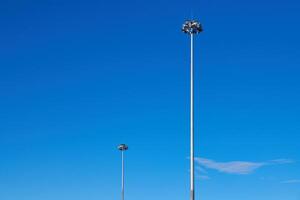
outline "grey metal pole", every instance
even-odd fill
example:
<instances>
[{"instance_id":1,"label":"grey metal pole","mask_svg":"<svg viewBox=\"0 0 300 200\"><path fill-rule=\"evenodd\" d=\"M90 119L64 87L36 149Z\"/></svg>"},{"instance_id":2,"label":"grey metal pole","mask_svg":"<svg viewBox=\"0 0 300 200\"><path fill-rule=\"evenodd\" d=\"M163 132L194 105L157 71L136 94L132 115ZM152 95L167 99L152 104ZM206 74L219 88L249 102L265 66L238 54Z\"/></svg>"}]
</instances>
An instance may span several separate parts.
<instances>
[{"instance_id":1,"label":"grey metal pole","mask_svg":"<svg viewBox=\"0 0 300 200\"><path fill-rule=\"evenodd\" d=\"M122 167L122 171L121 186L121 200L124 200L125 196L125 172L124 167L125 169L124 155L124 151L128 150L128 146L124 144L120 144L118 147L118 148L121 152L121 157Z\"/></svg>"},{"instance_id":2,"label":"grey metal pole","mask_svg":"<svg viewBox=\"0 0 300 200\"><path fill-rule=\"evenodd\" d=\"M122 200L124 200L124 174L125 176L124 171L124 151L122 151Z\"/></svg>"},{"instance_id":3,"label":"grey metal pole","mask_svg":"<svg viewBox=\"0 0 300 200\"><path fill-rule=\"evenodd\" d=\"M190 194L190 200L194 200L195 193L194 190L194 65L193 58L194 54L193 43L193 34L190 35L191 43L191 53L190 79Z\"/></svg>"},{"instance_id":4,"label":"grey metal pole","mask_svg":"<svg viewBox=\"0 0 300 200\"><path fill-rule=\"evenodd\" d=\"M188 20L183 24L182 31L190 35L190 55L191 53L190 62L190 200L194 200L195 198L195 193L194 182L195 184L194 177L194 34L198 34L198 33L202 32L202 27L200 23L194 20Z\"/></svg>"}]
</instances>

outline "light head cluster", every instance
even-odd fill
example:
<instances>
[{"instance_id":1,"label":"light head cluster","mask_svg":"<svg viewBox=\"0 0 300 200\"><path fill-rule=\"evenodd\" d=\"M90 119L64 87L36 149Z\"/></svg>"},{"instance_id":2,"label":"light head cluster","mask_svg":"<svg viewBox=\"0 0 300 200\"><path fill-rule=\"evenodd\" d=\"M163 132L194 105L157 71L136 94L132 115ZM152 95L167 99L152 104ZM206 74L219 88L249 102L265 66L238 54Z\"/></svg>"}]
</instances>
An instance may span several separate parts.
<instances>
[{"instance_id":1,"label":"light head cluster","mask_svg":"<svg viewBox=\"0 0 300 200\"><path fill-rule=\"evenodd\" d=\"M190 34L197 34L203 31L202 26L198 21L194 20L189 20L185 22L182 27L182 31L185 33Z\"/></svg>"},{"instance_id":2,"label":"light head cluster","mask_svg":"<svg viewBox=\"0 0 300 200\"><path fill-rule=\"evenodd\" d=\"M118 147L118 148L120 151L124 151L128 150L128 146L125 144L120 144Z\"/></svg>"}]
</instances>

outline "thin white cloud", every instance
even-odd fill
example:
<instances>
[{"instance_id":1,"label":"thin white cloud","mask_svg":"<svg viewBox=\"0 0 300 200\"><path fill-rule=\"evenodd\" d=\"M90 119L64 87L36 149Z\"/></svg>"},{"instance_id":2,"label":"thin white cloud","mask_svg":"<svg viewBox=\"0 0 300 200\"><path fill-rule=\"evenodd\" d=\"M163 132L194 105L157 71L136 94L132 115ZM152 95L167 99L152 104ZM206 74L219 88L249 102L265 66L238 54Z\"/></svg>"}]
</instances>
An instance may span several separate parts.
<instances>
[{"instance_id":1,"label":"thin white cloud","mask_svg":"<svg viewBox=\"0 0 300 200\"><path fill-rule=\"evenodd\" d=\"M294 179L290 180L282 181L281 183L287 184L300 183L300 179Z\"/></svg>"},{"instance_id":2,"label":"thin white cloud","mask_svg":"<svg viewBox=\"0 0 300 200\"><path fill-rule=\"evenodd\" d=\"M198 165L196 167L197 172L200 172L202 174L207 174L208 173L207 170L205 170L202 166Z\"/></svg>"},{"instance_id":3,"label":"thin white cloud","mask_svg":"<svg viewBox=\"0 0 300 200\"><path fill-rule=\"evenodd\" d=\"M208 173L207 170L206 171L203 167L199 166L195 166L196 168L195 174L197 179L206 180L212 179L206 174Z\"/></svg>"},{"instance_id":4,"label":"thin white cloud","mask_svg":"<svg viewBox=\"0 0 300 200\"><path fill-rule=\"evenodd\" d=\"M272 164L289 164L295 162L293 160L289 159L274 159L276 160L271 160L267 163Z\"/></svg>"},{"instance_id":5,"label":"thin white cloud","mask_svg":"<svg viewBox=\"0 0 300 200\"><path fill-rule=\"evenodd\" d=\"M203 167L207 169L211 169L216 170L220 172L231 174L237 174L242 175L249 174L262 167L268 165L270 165L285 164L294 162L292 160L284 159L279 159L263 162L256 162L240 161L220 162L204 158L195 158L195 160L198 165L198 166Z\"/></svg>"},{"instance_id":6,"label":"thin white cloud","mask_svg":"<svg viewBox=\"0 0 300 200\"><path fill-rule=\"evenodd\" d=\"M208 176L204 175L196 175L196 178L203 180L207 180L212 179Z\"/></svg>"},{"instance_id":7,"label":"thin white cloud","mask_svg":"<svg viewBox=\"0 0 300 200\"><path fill-rule=\"evenodd\" d=\"M218 162L213 160L202 158L195 158L195 161L201 166L209 169L213 169L218 171L221 172L232 174L248 174L261 167L266 164L262 163L247 162L241 161L222 162Z\"/></svg>"}]
</instances>

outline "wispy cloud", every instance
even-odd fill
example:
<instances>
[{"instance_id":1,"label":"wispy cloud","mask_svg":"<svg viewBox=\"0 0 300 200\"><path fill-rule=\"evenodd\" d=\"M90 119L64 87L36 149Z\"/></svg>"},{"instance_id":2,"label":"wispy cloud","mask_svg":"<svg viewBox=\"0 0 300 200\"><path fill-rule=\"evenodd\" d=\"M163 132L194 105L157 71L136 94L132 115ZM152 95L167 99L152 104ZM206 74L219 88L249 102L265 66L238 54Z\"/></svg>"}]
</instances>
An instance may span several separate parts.
<instances>
[{"instance_id":1,"label":"wispy cloud","mask_svg":"<svg viewBox=\"0 0 300 200\"><path fill-rule=\"evenodd\" d=\"M206 170L202 167L200 166L196 166L196 171L195 171L196 173L195 174L197 179L206 180L212 179L206 174L208 173L207 170Z\"/></svg>"},{"instance_id":2,"label":"wispy cloud","mask_svg":"<svg viewBox=\"0 0 300 200\"><path fill-rule=\"evenodd\" d=\"M291 163L294 161L287 159L278 159L269 161L261 162L256 162L240 161L220 162L204 158L195 158L196 163L201 167L203 167L207 169L211 169L216 170L220 172L231 174L238 174L242 175L249 174L253 172L258 169L267 165L271 165L286 164Z\"/></svg>"},{"instance_id":3,"label":"wispy cloud","mask_svg":"<svg viewBox=\"0 0 300 200\"><path fill-rule=\"evenodd\" d=\"M294 179L290 180L282 181L281 183L287 184L300 183L300 179Z\"/></svg>"},{"instance_id":4,"label":"wispy cloud","mask_svg":"<svg viewBox=\"0 0 300 200\"><path fill-rule=\"evenodd\" d=\"M203 180L207 180L212 179L210 177L206 175L202 175L196 174L196 178L199 179Z\"/></svg>"},{"instance_id":5,"label":"wispy cloud","mask_svg":"<svg viewBox=\"0 0 300 200\"><path fill-rule=\"evenodd\" d=\"M222 162L218 162L213 160L202 158L195 158L195 161L201 166L209 169L213 169L218 171L221 172L232 174L248 174L257 169L265 165L264 163L260 163L248 162L240 161Z\"/></svg>"},{"instance_id":6,"label":"wispy cloud","mask_svg":"<svg viewBox=\"0 0 300 200\"><path fill-rule=\"evenodd\" d=\"M207 174L208 173L207 170L202 167L203 166L197 165L196 168L197 172L200 172L202 174Z\"/></svg>"},{"instance_id":7,"label":"wispy cloud","mask_svg":"<svg viewBox=\"0 0 300 200\"><path fill-rule=\"evenodd\" d=\"M272 164L287 164L295 162L294 161L290 159L274 159L276 160L271 160L267 163Z\"/></svg>"}]
</instances>

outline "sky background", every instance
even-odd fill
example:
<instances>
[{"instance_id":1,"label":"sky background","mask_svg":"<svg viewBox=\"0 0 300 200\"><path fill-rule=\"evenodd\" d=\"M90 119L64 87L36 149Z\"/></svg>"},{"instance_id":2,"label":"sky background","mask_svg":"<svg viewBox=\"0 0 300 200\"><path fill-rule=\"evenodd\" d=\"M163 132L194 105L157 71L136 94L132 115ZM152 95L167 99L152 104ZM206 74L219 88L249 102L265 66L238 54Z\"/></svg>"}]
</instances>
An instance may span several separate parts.
<instances>
[{"instance_id":1,"label":"sky background","mask_svg":"<svg viewBox=\"0 0 300 200\"><path fill-rule=\"evenodd\" d=\"M127 143L130 149L126 153L126 200L176 200L189 199L189 38L180 31L182 23L192 17L200 20L205 31L195 38L195 117L196 199L207 200L225 199L230 200L300 200L300 54L299 1L293 0L230 0L174 1L156 0L97 0L54 0L32 1L0 0L0 200L115 200L120 198L120 153L116 148L119 143Z\"/></svg>"}]
</instances>

